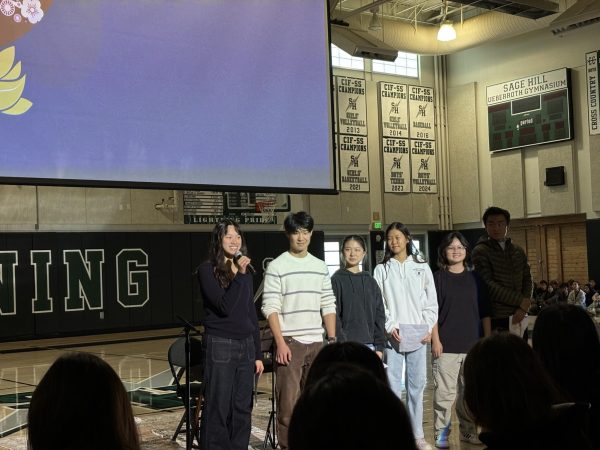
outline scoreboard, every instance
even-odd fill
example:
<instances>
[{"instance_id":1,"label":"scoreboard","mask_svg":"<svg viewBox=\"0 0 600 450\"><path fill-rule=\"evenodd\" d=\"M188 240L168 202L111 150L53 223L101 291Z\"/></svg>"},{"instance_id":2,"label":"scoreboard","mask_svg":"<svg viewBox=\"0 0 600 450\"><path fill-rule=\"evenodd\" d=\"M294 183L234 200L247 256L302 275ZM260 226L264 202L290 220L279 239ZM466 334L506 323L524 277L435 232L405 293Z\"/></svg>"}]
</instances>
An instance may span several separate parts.
<instances>
[{"instance_id":1,"label":"scoreboard","mask_svg":"<svg viewBox=\"0 0 600 450\"><path fill-rule=\"evenodd\" d=\"M552 142L573 139L573 133L570 73L569 69L564 68L557 70L510 81L487 87L488 122L489 146L490 151L499 151Z\"/></svg>"}]
</instances>

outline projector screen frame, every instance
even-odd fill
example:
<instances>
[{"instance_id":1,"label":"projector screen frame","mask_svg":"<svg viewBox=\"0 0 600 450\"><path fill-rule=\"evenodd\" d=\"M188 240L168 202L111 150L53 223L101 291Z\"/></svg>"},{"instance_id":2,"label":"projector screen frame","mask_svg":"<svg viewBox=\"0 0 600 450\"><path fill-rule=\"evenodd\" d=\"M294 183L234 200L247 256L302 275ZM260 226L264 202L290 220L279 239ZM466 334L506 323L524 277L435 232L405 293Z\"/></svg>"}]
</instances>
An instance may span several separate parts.
<instances>
[{"instance_id":1,"label":"projector screen frame","mask_svg":"<svg viewBox=\"0 0 600 450\"><path fill-rule=\"evenodd\" d=\"M323 67L323 74L327 77L326 90L329 97L325 102L329 105L328 118L328 133L329 180L330 188L294 186L278 186L250 185L246 184L240 185L235 184L236 172L241 172L236 168L231 167L231 181L226 184L200 183L156 182L150 179L142 181L138 180L101 179L85 178L54 178L0 175L0 185L48 186L63 187L98 188L148 189L159 190L190 190L236 192L258 192L304 194L316 194L333 195L338 194L339 184L338 163L335 139L334 78L330 52L331 44L331 35L330 12L326 1L323 1L325 34L326 41L322 44L326 46L324 54L327 60ZM172 175L177 175L175 170ZM281 133L285 133L284 127ZM324 156L324 151L320 154Z\"/></svg>"}]
</instances>

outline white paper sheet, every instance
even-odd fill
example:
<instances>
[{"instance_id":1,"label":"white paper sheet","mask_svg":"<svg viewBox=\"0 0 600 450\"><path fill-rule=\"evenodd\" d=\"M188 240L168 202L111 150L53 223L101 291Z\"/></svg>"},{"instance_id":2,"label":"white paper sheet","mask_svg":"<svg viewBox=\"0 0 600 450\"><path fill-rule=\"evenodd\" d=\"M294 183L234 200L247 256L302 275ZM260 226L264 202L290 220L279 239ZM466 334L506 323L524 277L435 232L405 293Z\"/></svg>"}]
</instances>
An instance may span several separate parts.
<instances>
[{"instance_id":1,"label":"white paper sheet","mask_svg":"<svg viewBox=\"0 0 600 450\"><path fill-rule=\"evenodd\" d=\"M520 323L514 324L512 320L513 316L511 315L508 320L509 320L509 332L516 335L520 337L523 337L525 332L526 331L528 327L529 317L526 315Z\"/></svg>"},{"instance_id":2,"label":"white paper sheet","mask_svg":"<svg viewBox=\"0 0 600 450\"><path fill-rule=\"evenodd\" d=\"M401 352L409 352L417 350L423 345L421 341L428 334L429 328L427 324L399 324L399 329L400 339L399 350Z\"/></svg>"}]
</instances>

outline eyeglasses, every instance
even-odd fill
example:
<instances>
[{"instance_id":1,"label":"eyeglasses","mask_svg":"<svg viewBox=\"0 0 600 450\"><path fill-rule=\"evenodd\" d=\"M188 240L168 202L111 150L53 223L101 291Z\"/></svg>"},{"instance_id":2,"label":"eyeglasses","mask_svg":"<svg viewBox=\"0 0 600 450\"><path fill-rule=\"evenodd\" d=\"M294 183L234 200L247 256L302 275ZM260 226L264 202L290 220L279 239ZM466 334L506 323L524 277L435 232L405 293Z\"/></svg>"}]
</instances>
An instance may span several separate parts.
<instances>
[{"instance_id":1,"label":"eyeglasses","mask_svg":"<svg viewBox=\"0 0 600 450\"><path fill-rule=\"evenodd\" d=\"M455 247L447 247L446 249L447 251L456 252L461 252L466 251L466 248L462 246L457 246Z\"/></svg>"}]
</instances>

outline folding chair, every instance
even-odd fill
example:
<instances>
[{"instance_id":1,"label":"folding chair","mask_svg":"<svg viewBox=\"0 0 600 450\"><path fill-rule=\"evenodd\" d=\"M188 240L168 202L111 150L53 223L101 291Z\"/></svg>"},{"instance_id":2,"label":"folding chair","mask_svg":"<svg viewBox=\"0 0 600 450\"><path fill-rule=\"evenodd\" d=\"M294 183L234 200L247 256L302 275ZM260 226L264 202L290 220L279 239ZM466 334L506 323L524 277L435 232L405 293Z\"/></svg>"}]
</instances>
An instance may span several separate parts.
<instances>
[{"instance_id":1,"label":"folding chair","mask_svg":"<svg viewBox=\"0 0 600 450\"><path fill-rule=\"evenodd\" d=\"M201 340L194 337L190 338L190 395L189 404L186 398L186 384L184 379L186 362L185 347L185 337L180 337L169 347L168 354L168 360L170 368L176 387L177 396L181 399L184 406L184 412L172 439L174 442L180 433L186 433L189 425L187 422L187 410L190 406L192 415L195 422L191 424L192 434L198 444L195 448L199 447L199 434L201 414L203 403L203 398L204 386L202 382L202 344ZM182 427L185 422L185 428Z\"/></svg>"}]
</instances>

